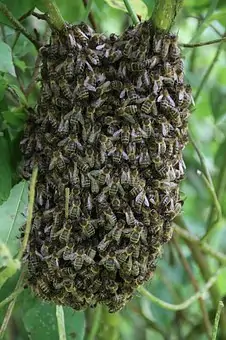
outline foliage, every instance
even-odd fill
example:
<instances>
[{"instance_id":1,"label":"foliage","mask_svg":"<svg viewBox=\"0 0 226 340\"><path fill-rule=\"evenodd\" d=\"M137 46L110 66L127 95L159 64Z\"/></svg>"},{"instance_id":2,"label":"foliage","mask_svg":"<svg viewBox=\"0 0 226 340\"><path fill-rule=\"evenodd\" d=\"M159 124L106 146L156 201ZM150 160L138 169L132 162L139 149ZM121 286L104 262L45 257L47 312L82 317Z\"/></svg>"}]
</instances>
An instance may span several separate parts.
<instances>
[{"instance_id":1,"label":"foliage","mask_svg":"<svg viewBox=\"0 0 226 340\"><path fill-rule=\"evenodd\" d=\"M226 160L225 156L226 136L226 100L225 43L220 43L196 48L182 47L186 70L187 81L192 85L194 97L196 102L190 121L190 132L201 155L201 159L191 142L184 152L187 174L181 190L186 197L182 215L174 221L180 228L184 228L201 239L205 235L205 242L216 252L226 253L225 237L226 233ZM26 221L27 193L27 183L20 179L18 172L21 157L19 145L28 107L35 105L39 91L37 50L30 40L13 28L12 22L1 12L0 71L0 234L0 282L5 282L5 273L7 268L9 278L0 291L0 302L8 297L13 290L18 279L18 273L11 277L19 267L19 263L13 260L19 250L18 231ZM68 308L63 308L67 339L130 339L210 339L215 316L219 302L226 294L226 271L222 269L209 293L186 309L176 312L163 308L139 293L126 307L122 312L110 315L104 310L98 311L92 310L76 313ZM219 262L195 241L176 231L173 240L165 249L154 276L147 288L153 295L171 304L179 304L200 290L220 266ZM225 20L226 5L225 1L207 0L185 0L184 5L172 31L179 32L180 43L195 43L222 38L226 31ZM5 339L58 339L58 332L55 306L42 302L33 296L29 289L25 289L17 299L10 323L6 332ZM107 1L97 0L90 1L90 16L83 5L88 1L56 0L57 6L66 21L77 23L83 20L95 23L97 31L121 33L131 23L131 19L121 8L122 0ZM25 27L29 34L43 42L48 40L49 32L46 23L29 14L35 8L45 12L45 2L29 0L14 1L4 0L11 13ZM148 0L130 1L137 13L144 20L146 7L150 18L155 1ZM223 309L219 329L219 339L226 339L226 313ZM220 204L222 214L216 223L216 201ZM0 311L0 320L3 321L8 306L4 306Z\"/></svg>"}]
</instances>

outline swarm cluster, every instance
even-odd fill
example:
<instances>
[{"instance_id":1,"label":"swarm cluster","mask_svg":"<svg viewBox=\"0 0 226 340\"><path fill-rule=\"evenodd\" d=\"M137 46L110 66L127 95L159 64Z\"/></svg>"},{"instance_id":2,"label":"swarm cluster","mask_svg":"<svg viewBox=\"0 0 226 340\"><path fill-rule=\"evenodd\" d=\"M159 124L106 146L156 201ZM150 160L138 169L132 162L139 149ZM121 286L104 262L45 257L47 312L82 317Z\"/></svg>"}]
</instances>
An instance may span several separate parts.
<instances>
[{"instance_id":1,"label":"swarm cluster","mask_svg":"<svg viewBox=\"0 0 226 340\"><path fill-rule=\"evenodd\" d=\"M69 25L63 33L52 32L50 43L42 48L41 93L37 108L29 116L21 146L24 156L23 176L29 177L36 162L40 170L36 187L35 210L30 238L25 257L28 263L29 281L32 288L40 297L78 310L101 303L107 305L111 313L122 308L131 297L135 289L149 279L152 275L163 244L171 238L172 232L171 221L180 211L182 203L179 196L179 182L183 179L185 166L182 157L182 151L187 141L187 123L191 101L191 88L184 83L182 62L176 35L154 32L149 21L125 31L121 36L97 34L85 24Z\"/></svg>"}]
</instances>

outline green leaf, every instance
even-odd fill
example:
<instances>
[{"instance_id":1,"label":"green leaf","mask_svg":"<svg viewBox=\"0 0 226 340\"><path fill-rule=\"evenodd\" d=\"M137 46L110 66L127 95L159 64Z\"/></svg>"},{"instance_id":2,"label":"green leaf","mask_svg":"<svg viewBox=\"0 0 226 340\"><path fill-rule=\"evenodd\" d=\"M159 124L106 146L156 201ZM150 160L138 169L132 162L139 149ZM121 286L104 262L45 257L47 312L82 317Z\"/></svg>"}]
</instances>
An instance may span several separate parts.
<instances>
[{"instance_id":1,"label":"green leaf","mask_svg":"<svg viewBox=\"0 0 226 340\"><path fill-rule=\"evenodd\" d=\"M7 85L7 81L4 77L0 77L0 101L3 99Z\"/></svg>"},{"instance_id":2,"label":"green leaf","mask_svg":"<svg viewBox=\"0 0 226 340\"><path fill-rule=\"evenodd\" d=\"M24 122L25 122L26 118L26 116L24 112L10 111L3 111L2 114L3 118L5 119L6 123L14 127L22 127Z\"/></svg>"},{"instance_id":3,"label":"green leaf","mask_svg":"<svg viewBox=\"0 0 226 340\"><path fill-rule=\"evenodd\" d=\"M14 260L11 255L9 249L3 244L5 243L0 242L0 268L3 267L5 267L1 270L0 281L0 289L6 281L15 274L18 269L20 269L20 261L17 259Z\"/></svg>"},{"instance_id":4,"label":"green leaf","mask_svg":"<svg viewBox=\"0 0 226 340\"><path fill-rule=\"evenodd\" d=\"M11 74L12 76L16 76L15 71L15 70L12 59L12 52L10 46L5 43L2 41L0 41L0 71Z\"/></svg>"},{"instance_id":5,"label":"green leaf","mask_svg":"<svg viewBox=\"0 0 226 340\"><path fill-rule=\"evenodd\" d=\"M130 0L130 3L132 8L137 15L141 16L142 20L146 19L147 18L148 10L147 6L140 0ZM127 12L127 10L126 8L123 0L105 0L106 3L108 3L108 5L114 8L118 9L122 11Z\"/></svg>"},{"instance_id":6,"label":"green leaf","mask_svg":"<svg viewBox=\"0 0 226 340\"><path fill-rule=\"evenodd\" d=\"M24 311L23 315L23 321L26 329L29 334L29 338L32 340L40 340L59 339L58 332L57 322L56 317L56 308L54 304L50 304L45 302L41 302L41 301L37 299L36 302L31 309ZM76 312L70 308L64 308L65 324L66 331L68 340L72 339L81 340L83 339L84 335L85 324L84 319L84 312Z\"/></svg>"},{"instance_id":7,"label":"green leaf","mask_svg":"<svg viewBox=\"0 0 226 340\"><path fill-rule=\"evenodd\" d=\"M2 136L0 136L0 186L0 204L1 204L8 198L12 184L11 183L12 179L11 178L11 170L9 154L9 146L7 140ZM1 224L1 219L0 222Z\"/></svg>"},{"instance_id":8,"label":"green leaf","mask_svg":"<svg viewBox=\"0 0 226 340\"><path fill-rule=\"evenodd\" d=\"M7 245L13 257L17 253L19 246L19 240L16 238L19 234L19 229L25 222L25 218L23 214L25 213L28 202L27 194L28 190L28 185L26 181L22 181L13 187L10 193L10 195L7 201L3 203L0 207L0 213L1 237L2 241Z\"/></svg>"},{"instance_id":9,"label":"green leaf","mask_svg":"<svg viewBox=\"0 0 226 340\"><path fill-rule=\"evenodd\" d=\"M21 104L25 104L23 105L28 106L28 103L26 98L24 94L18 86L13 84L10 84L10 88L13 90Z\"/></svg>"},{"instance_id":10,"label":"green leaf","mask_svg":"<svg viewBox=\"0 0 226 340\"><path fill-rule=\"evenodd\" d=\"M17 66L23 73L27 68L27 66L23 60L21 60L18 58L14 56L14 62L15 66Z\"/></svg>"}]
</instances>

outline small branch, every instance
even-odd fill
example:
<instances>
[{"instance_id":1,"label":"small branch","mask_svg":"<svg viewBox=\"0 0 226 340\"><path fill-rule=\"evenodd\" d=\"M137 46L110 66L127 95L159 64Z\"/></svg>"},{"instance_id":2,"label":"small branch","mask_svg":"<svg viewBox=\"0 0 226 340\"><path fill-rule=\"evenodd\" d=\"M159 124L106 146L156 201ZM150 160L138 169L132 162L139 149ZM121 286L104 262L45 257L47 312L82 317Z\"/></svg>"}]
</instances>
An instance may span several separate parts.
<instances>
[{"instance_id":1,"label":"small branch","mask_svg":"<svg viewBox=\"0 0 226 340\"><path fill-rule=\"evenodd\" d=\"M194 100L196 102L204 86L207 82L207 78L208 79L213 68L223 48L223 44L224 40L222 40L218 47L218 48L214 57L211 63L206 71L197 90L195 95Z\"/></svg>"},{"instance_id":2,"label":"small branch","mask_svg":"<svg viewBox=\"0 0 226 340\"><path fill-rule=\"evenodd\" d=\"M89 335L87 336L87 340L95 340L96 338L97 333L100 326L102 310L102 308L100 304L97 308L97 309L93 315L94 315L94 317L92 321L92 325Z\"/></svg>"},{"instance_id":3,"label":"small branch","mask_svg":"<svg viewBox=\"0 0 226 340\"><path fill-rule=\"evenodd\" d=\"M89 0L88 4L87 1L88 0L83 0L83 3L86 10L86 14L85 18L87 19L86 15L87 16L88 14L88 18L94 30L97 31L97 25L94 17L93 14L90 9L91 9L92 1L93 0Z\"/></svg>"},{"instance_id":4,"label":"small branch","mask_svg":"<svg viewBox=\"0 0 226 340\"><path fill-rule=\"evenodd\" d=\"M226 37L223 37L223 38L210 41L198 43L193 44L187 43L188 44L184 43L185 44L181 43L180 45L181 47L190 48L200 47L213 44L220 43L226 41Z\"/></svg>"},{"instance_id":5,"label":"small branch","mask_svg":"<svg viewBox=\"0 0 226 340\"><path fill-rule=\"evenodd\" d=\"M18 294L16 295L15 295L9 305L5 316L2 323L0 331L0 339L3 339L4 337L5 332L7 328L8 323L10 319ZM25 273L23 269L18 280L15 290L16 291L18 292L21 288L24 280Z\"/></svg>"},{"instance_id":6,"label":"small branch","mask_svg":"<svg viewBox=\"0 0 226 340\"><path fill-rule=\"evenodd\" d=\"M19 288L14 290L14 292L12 293L6 298L2 301L0 303L0 309L4 307L4 306L10 302L20 294L24 289L25 288L21 287Z\"/></svg>"},{"instance_id":7,"label":"small branch","mask_svg":"<svg viewBox=\"0 0 226 340\"><path fill-rule=\"evenodd\" d=\"M203 288L202 290L198 292L182 303L180 304L171 304L164 301L160 299L153 295L149 292L143 287L138 288L138 290L141 294L145 296L153 302L163 308L168 310L177 311L183 310L187 308L194 302L207 293L208 291L215 283L219 274L220 274L221 270L218 270L216 274L210 278L210 279Z\"/></svg>"},{"instance_id":8,"label":"small branch","mask_svg":"<svg viewBox=\"0 0 226 340\"><path fill-rule=\"evenodd\" d=\"M42 0L43 3L47 10L48 16L49 16L49 20L52 26L59 31L63 30L66 26L65 22L54 0Z\"/></svg>"},{"instance_id":9,"label":"small branch","mask_svg":"<svg viewBox=\"0 0 226 340\"><path fill-rule=\"evenodd\" d=\"M195 236L190 233L186 230L176 225L175 228L175 232L185 240L192 243L193 245L197 245L197 247L201 248L205 253L211 256L221 263L221 264L225 266L226 264L226 255L223 254L223 253L216 251L212 248L205 242L201 241Z\"/></svg>"},{"instance_id":10,"label":"small branch","mask_svg":"<svg viewBox=\"0 0 226 340\"><path fill-rule=\"evenodd\" d=\"M208 180L204 174L200 171L199 170L197 171L198 175L202 176L203 179L212 197L215 208L216 208L217 216L216 221L215 219L214 224L216 224L222 217L221 206L218 200L216 192L214 187L210 185L209 181Z\"/></svg>"},{"instance_id":11,"label":"small branch","mask_svg":"<svg viewBox=\"0 0 226 340\"><path fill-rule=\"evenodd\" d=\"M40 43L36 41L34 37L26 30L20 22L20 21L17 20L8 9L6 5L0 2L0 12L2 12L9 20L13 25L15 29L19 31L25 36L33 43L36 48L37 49L39 49L41 47Z\"/></svg>"},{"instance_id":12,"label":"small branch","mask_svg":"<svg viewBox=\"0 0 226 340\"><path fill-rule=\"evenodd\" d=\"M56 308L56 315L58 328L59 340L67 340L65 326L64 311L62 306L61 305L57 305Z\"/></svg>"},{"instance_id":13,"label":"small branch","mask_svg":"<svg viewBox=\"0 0 226 340\"><path fill-rule=\"evenodd\" d=\"M179 11L182 6L183 0L155 0L155 5L151 19L152 22L157 30L160 30L169 31L172 26Z\"/></svg>"},{"instance_id":14,"label":"small branch","mask_svg":"<svg viewBox=\"0 0 226 340\"><path fill-rule=\"evenodd\" d=\"M217 338L218 327L221 313L224 306L223 302L221 301L219 301L219 302L215 318L214 325L213 329L212 336L211 340L216 340Z\"/></svg>"},{"instance_id":15,"label":"small branch","mask_svg":"<svg viewBox=\"0 0 226 340\"><path fill-rule=\"evenodd\" d=\"M27 87L24 92L26 97L28 97L30 93L31 93L33 89L36 85L37 81L36 81L38 77L39 73L39 70L41 61L41 57L40 53L39 53L36 59L33 73L31 79L31 80L28 86Z\"/></svg>"},{"instance_id":16,"label":"small branch","mask_svg":"<svg viewBox=\"0 0 226 340\"><path fill-rule=\"evenodd\" d=\"M182 264L190 279L195 291L197 292L199 291L199 287L197 281L194 276L192 272L191 268L188 262L180 248L178 243L175 237L173 237L172 242L173 242L179 258ZM203 317L204 326L206 330L206 332L209 338L211 337L211 326L208 314L204 301L202 297L200 297L199 300L200 309L202 313Z\"/></svg>"},{"instance_id":17,"label":"small branch","mask_svg":"<svg viewBox=\"0 0 226 340\"><path fill-rule=\"evenodd\" d=\"M134 12L129 0L123 0L126 8L128 12L128 13L132 20L134 25L140 24L139 23L140 21L139 20L135 12Z\"/></svg>"},{"instance_id":18,"label":"small branch","mask_svg":"<svg viewBox=\"0 0 226 340\"><path fill-rule=\"evenodd\" d=\"M38 167L36 166L33 170L31 179L29 196L28 213L25 231L23 241L17 258L20 259L21 259L25 250L27 246L28 241L32 223L33 209L34 205L35 193L35 188L37 179L38 171Z\"/></svg>"}]
</instances>

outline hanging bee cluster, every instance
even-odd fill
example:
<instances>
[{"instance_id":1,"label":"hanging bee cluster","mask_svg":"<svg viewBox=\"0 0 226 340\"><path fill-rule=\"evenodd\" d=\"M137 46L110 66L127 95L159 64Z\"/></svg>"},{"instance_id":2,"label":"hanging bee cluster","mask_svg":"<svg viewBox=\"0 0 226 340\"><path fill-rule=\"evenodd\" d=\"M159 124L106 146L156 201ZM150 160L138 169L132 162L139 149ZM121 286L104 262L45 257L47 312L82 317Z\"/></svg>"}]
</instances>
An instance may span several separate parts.
<instances>
[{"instance_id":1,"label":"hanging bee cluster","mask_svg":"<svg viewBox=\"0 0 226 340\"><path fill-rule=\"evenodd\" d=\"M120 36L98 34L85 24L67 26L64 32L53 32L49 44L41 48L42 63L41 76L41 93L37 108L29 116L21 146L24 157L23 175L29 177L35 164L40 168L36 186L35 209L29 242L24 258L28 265L29 283L35 293L42 298L79 310L102 303L108 306L110 312L119 311L132 296L136 288L152 277L163 244L171 238L172 232L171 221L180 211L182 202L179 196L179 183L183 179L185 166L182 157L182 151L188 140L187 124L192 97L190 87L184 83L182 62L176 35L153 32L150 22L143 22L134 28L130 28Z\"/></svg>"}]
</instances>

